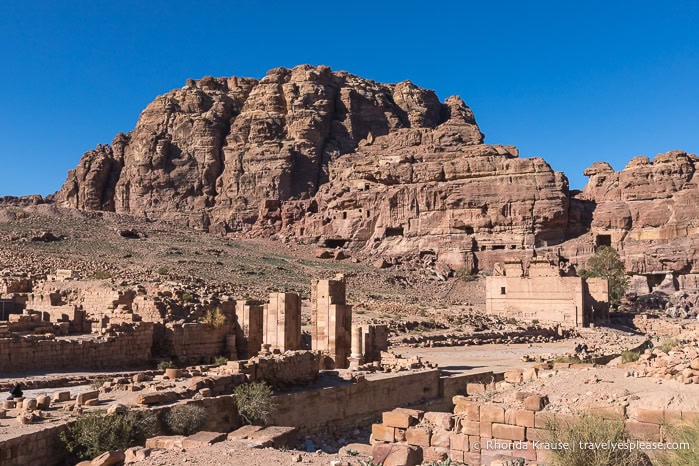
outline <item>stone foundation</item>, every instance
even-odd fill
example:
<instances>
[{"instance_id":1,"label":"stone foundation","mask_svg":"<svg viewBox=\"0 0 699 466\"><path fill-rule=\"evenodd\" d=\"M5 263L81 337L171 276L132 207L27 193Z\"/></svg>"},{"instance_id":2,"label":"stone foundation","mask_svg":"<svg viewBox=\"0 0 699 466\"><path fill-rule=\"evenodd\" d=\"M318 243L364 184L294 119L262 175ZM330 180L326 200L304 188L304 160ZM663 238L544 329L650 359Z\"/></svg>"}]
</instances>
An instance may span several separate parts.
<instances>
[{"instance_id":1,"label":"stone foundation","mask_svg":"<svg viewBox=\"0 0 699 466\"><path fill-rule=\"evenodd\" d=\"M317 381L319 373L318 353L308 351L295 351L281 354L260 355L245 361L230 361L224 368L220 369L220 373L242 373L247 375L250 381L264 381L276 389L282 389L290 387L308 385Z\"/></svg>"}]
</instances>

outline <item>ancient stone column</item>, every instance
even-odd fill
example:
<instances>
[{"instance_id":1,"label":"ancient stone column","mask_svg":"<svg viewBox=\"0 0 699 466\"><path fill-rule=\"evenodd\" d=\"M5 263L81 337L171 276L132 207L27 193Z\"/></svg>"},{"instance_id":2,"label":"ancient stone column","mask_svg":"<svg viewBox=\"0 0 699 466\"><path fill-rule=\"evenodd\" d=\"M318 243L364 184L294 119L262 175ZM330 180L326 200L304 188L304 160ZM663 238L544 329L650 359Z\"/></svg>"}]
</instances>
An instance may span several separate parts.
<instances>
[{"instance_id":1,"label":"ancient stone column","mask_svg":"<svg viewBox=\"0 0 699 466\"><path fill-rule=\"evenodd\" d=\"M362 358L363 354L362 349L362 327L356 326L352 326L351 351L351 358Z\"/></svg>"},{"instance_id":2,"label":"ancient stone column","mask_svg":"<svg viewBox=\"0 0 699 466\"><path fill-rule=\"evenodd\" d=\"M300 348L301 330L301 303L300 296L295 293L270 293L270 302L264 307L263 324L263 342L270 345L273 350L278 350L282 352L290 350L297 350Z\"/></svg>"},{"instance_id":3,"label":"ancient stone column","mask_svg":"<svg viewBox=\"0 0 699 466\"><path fill-rule=\"evenodd\" d=\"M347 368L351 345L351 334L352 306L346 304L346 282L343 276L339 275L335 279L327 280L313 280L311 286L311 325L312 349L320 352L332 359L335 368L340 369Z\"/></svg>"},{"instance_id":4,"label":"ancient stone column","mask_svg":"<svg viewBox=\"0 0 699 466\"><path fill-rule=\"evenodd\" d=\"M359 366L363 363L362 344L363 336L363 332L362 327L356 326L351 327L351 354L349 358L349 370L357 370Z\"/></svg>"},{"instance_id":5,"label":"ancient stone column","mask_svg":"<svg viewBox=\"0 0 699 466\"><path fill-rule=\"evenodd\" d=\"M237 355L239 359L246 359L256 356L259 352L263 341L264 329L263 306L259 303L255 301L240 301L236 303L236 314L237 318L236 333L236 343Z\"/></svg>"}]
</instances>

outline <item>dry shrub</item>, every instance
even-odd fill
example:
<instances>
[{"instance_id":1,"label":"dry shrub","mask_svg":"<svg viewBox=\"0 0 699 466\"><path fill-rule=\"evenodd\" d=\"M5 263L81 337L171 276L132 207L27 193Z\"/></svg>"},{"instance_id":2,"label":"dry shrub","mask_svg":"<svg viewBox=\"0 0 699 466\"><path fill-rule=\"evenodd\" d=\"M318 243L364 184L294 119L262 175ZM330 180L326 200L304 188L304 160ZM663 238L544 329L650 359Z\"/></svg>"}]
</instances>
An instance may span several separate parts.
<instances>
[{"instance_id":1,"label":"dry shrub","mask_svg":"<svg viewBox=\"0 0 699 466\"><path fill-rule=\"evenodd\" d=\"M646 464L647 457L641 451L625 448L602 448L602 444L610 445L614 444L619 445L630 442L626 432L623 420L606 420L595 414L585 413L572 422L549 422L546 428L551 432L546 442L559 446L566 443L567 448L550 449L553 466L638 466ZM586 444L598 444L597 448L585 448Z\"/></svg>"},{"instance_id":2,"label":"dry shrub","mask_svg":"<svg viewBox=\"0 0 699 466\"><path fill-rule=\"evenodd\" d=\"M123 414L106 415L103 411L98 411L81 414L74 423L68 426L66 430L60 433L60 438L67 451L75 458L81 460L91 459L109 450L124 450L132 446L144 444L146 438L157 434L157 417L149 411L140 411L130 410Z\"/></svg>"},{"instance_id":3,"label":"dry shrub","mask_svg":"<svg viewBox=\"0 0 699 466\"><path fill-rule=\"evenodd\" d=\"M248 424L257 425L267 425L277 411L277 407L272 398L273 392L270 386L263 382L255 382L238 385L234 390L233 395L238 411L243 420Z\"/></svg>"},{"instance_id":4,"label":"dry shrub","mask_svg":"<svg viewBox=\"0 0 699 466\"><path fill-rule=\"evenodd\" d=\"M175 435L191 435L199 431L205 426L208 419L207 411L202 407L197 405L190 404L186 405L179 405L172 408L164 417L164 423L168 431Z\"/></svg>"},{"instance_id":5,"label":"dry shrub","mask_svg":"<svg viewBox=\"0 0 699 466\"><path fill-rule=\"evenodd\" d=\"M699 466L699 418L690 423L686 423L678 425L664 427L668 434L668 440L673 443L678 445L672 445L673 450L667 450L656 458L657 464L664 466Z\"/></svg>"},{"instance_id":6,"label":"dry shrub","mask_svg":"<svg viewBox=\"0 0 699 466\"><path fill-rule=\"evenodd\" d=\"M225 324L227 318L219 308L214 308L216 309L208 310L204 316L204 323L205 323L213 328L217 329L222 328Z\"/></svg>"}]
</instances>

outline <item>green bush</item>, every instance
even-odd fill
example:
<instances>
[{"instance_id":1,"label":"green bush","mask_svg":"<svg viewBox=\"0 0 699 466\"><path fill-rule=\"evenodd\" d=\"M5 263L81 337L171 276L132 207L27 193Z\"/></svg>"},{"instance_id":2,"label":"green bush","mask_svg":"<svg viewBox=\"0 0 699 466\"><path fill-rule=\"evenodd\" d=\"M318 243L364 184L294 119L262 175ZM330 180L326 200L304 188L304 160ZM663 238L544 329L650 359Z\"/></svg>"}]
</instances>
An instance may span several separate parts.
<instances>
[{"instance_id":1,"label":"green bush","mask_svg":"<svg viewBox=\"0 0 699 466\"><path fill-rule=\"evenodd\" d=\"M624 263L621 261L617 251L610 247L606 246L600 246L592 257L587 262L588 269L581 269L577 275L585 279L592 277L606 278L608 281L609 301L613 304L618 304L625 293L629 280L626 275Z\"/></svg>"},{"instance_id":2,"label":"green bush","mask_svg":"<svg viewBox=\"0 0 699 466\"><path fill-rule=\"evenodd\" d=\"M562 356L556 357L553 361L554 363L575 364L580 364L584 362L578 357L576 356L565 355L567 356Z\"/></svg>"},{"instance_id":3,"label":"green bush","mask_svg":"<svg viewBox=\"0 0 699 466\"><path fill-rule=\"evenodd\" d=\"M666 353L670 353L668 352L679 345L679 341L673 338L664 341L660 345L656 346L662 351Z\"/></svg>"},{"instance_id":4,"label":"green bush","mask_svg":"<svg viewBox=\"0 0 699 466\"><path fill-rule=\"evenodd\" d=\"M634 362L638 360L640 356L638 352L628 350L621 352L622 363L625 363Z\"/></svg>"},{"instance_id":5,"label":"green bush","mask_svg":"<svg viewBox=\"0 0 699 466\"><path fill-rule=\"evenodd\" d=\"M178 405L171 409L163 418L166 429L172 434L177 435L191 435L199 431L205 426L208 419L207 411L203 407L196 405L190 404L188 405Z\"/></svg>"},{"instance_id":6,"label":"green bush","mask_svg":"<svg viewBox=\"0 0 699 466\"><path fill-rule=\"evenodd\" d=\"M216 358L214 364L217 366L222 366L227 364L229 359L223 356L221 356Z\"/></svg>"},{"instance_id":7,"label":"green bush","mask_svg":"<svg viewBox=\"0 0 699 466\"><path fill-rule=\"evenodd\" d=\"M157 417L149 411L128 411L124 414L105 415L103 411L96 411L80 415L74 423L68 426L66 430L60 433L60 439L68 452L77 459L82 460L91 459L109 450L124 449L137 445L142 445L147 438L157 433Z\"/></svg>"},{"instance_id":8,"label":"green bush","mask_svg":"<svg viewBox=\"0 0 699 466\"><path fill-rule=\"evenodd\" d=\"M94 272L93 278L99 280L103 280L108 279L112 277L112 275L110 272L102 270L98 270Z\"/></svg>"},{"instance_id":9,"label":"green bush","mask_svg":"<svg viewBox=\"0 0 699 466\"><path fill-rule=\"evenodd\" d=\"M620 449L586 448L585 444L605 444L629 442L625 429L624 420L606 420L597 415L586 413L571 422L549 422L546 427L550 432L547 441L552 445L564 445L568 448L553 449L549 450L552 455L552 466L635 466L644 464L644 455L637 450Z\"/></svg>"},{"instance_id":10,"label":"green bush","mask_svg":"<svg viewBox=\"0 0 699 466\"><path fill-rule=\"evenodd\" d=\"M233 395L236 406L241 417L247 424L258 425L265 425L270 421L276 412L277 407L272 398L273 392L270 386L263 382L254 382L240 385L234 388Z\"/></svg>"},{"instance_id":11,"label":"green bush","mask_svg":"<svg viewBox=\"0 0 699 466\"><path fill-rule=\"evenodd\" d=\"M173 368L175 368L175 365L173 361L169 360L167 361L160 361L157 366L157 367L159 370L163 370Z\"/></svg>"},{"instance_id":12,"label":"green bush","mask_svg":"<svg viewBox=\"0 0 699 466\"><path fill-rule=\"evenodd\" d=\"M169 271L168 267L164 266L162 266L157 269L157 273L161 275L167 275Z\"/></svg>"}]
</instances>

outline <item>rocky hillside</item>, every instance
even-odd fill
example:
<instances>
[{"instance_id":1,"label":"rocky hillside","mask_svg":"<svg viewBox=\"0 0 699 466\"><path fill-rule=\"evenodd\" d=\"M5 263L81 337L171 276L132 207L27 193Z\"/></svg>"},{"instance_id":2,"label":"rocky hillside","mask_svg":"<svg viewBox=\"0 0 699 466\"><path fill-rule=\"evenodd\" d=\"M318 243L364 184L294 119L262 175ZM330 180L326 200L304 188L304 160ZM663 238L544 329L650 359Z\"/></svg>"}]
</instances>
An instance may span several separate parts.
<instances>
[{"instance_id":1,"label":"rocky hillside","mask_svg":"<svg viewBox=\"0 0 699 466\"><path fill-rule=\"evenodd\" d=\"M112 143L87 152L54 199L58 206L168 220L220 235L275 238L348 249L358 256L419 261L445 269L488 270L496 261L535 254L562 256L581 267L597 245L608 244L620 250L629 272L640 276L635 285L698 287L699 212L696 208L699 192L693 178L698 157L678 151L658 155L652 162L646 157L635 157L624 170L616 173L608 163L597 162L585 172L591 179L583 193L570 193L565 175L554 171L542 158L520 158L514 146L487 145L470 108L456 95L440 102L435 93L406 82L385 85L327 68L307 66L273 69L261 80L234 77L188 80L185 86L158 97L143 111L133 131L115 136Z\"/></svg>"},{"instance_id":2,"label":"rocky hillside","mask_svg":"<svg viewBox=\"0 0 699 466\"><path fill-rule=\"evenodd\" d=\"M300 66L293 69L274 68L262 79L206 77L198 81L189 80L184 87L158 97L143 111L133 131L116 136L111 146L101 146L85 154L57 196L58 205L90 210L106 210L139 215L178 218L186 217L190 225L206 229L213 223L222 223L230 231L244 230L255 222L261 202L268 199L284 201L311 197L328 178L328 162L342 155L353 152L361 140L392 133L400 128L434 128L451 118L451 107L441 103L433 92L421 89L408 82L391 85L380 84L325 67ZM462 110L466 144L480 143L482 138L471 112L464 106Z\"/></svg>"},{"instance_id":3,"label":"rocky hillside","mask_svg":"<svg viewBox=\"0 0 699 466\"><path fill-rule=\"evenodd\" d=\"M628 273L644 275L652 286L656 286L666 279L677 288L698 288L699 256L699 190L694 177L699 157L678 150L656 155L652 162L646 155L633 158L622 171L617 172L606 162L597 162L584 171L590 181L580 197L595 203L590 233L595 244L607 244L613 246L623 255Z\"/></svg>"},{"instance_id":4,"label":"rocky hillside","mask_svg":"<svg viewBox=\"0 0 699 466\"><path fill-rule=\"evenodd\" d=\"M472 112L458 96L441 103L433 91L422 89L407 81L396 84L381 84L324 67L299 66L293 69L273 69L262 79L206 77L157 98L143 111L133 132L117 135L111 146L100 146L85 154L55 198L59 206L177 220L193 227L223 234L273 235L279 233L334 246L340 245L395 257L419 252L433 255L452 266L472 268L477 260L473 251L529 248L542 242L564 240L568 221L568 190L566 178L541 159L520 159L514 147L486 146Z\"/></svg>"}]
</instances>

